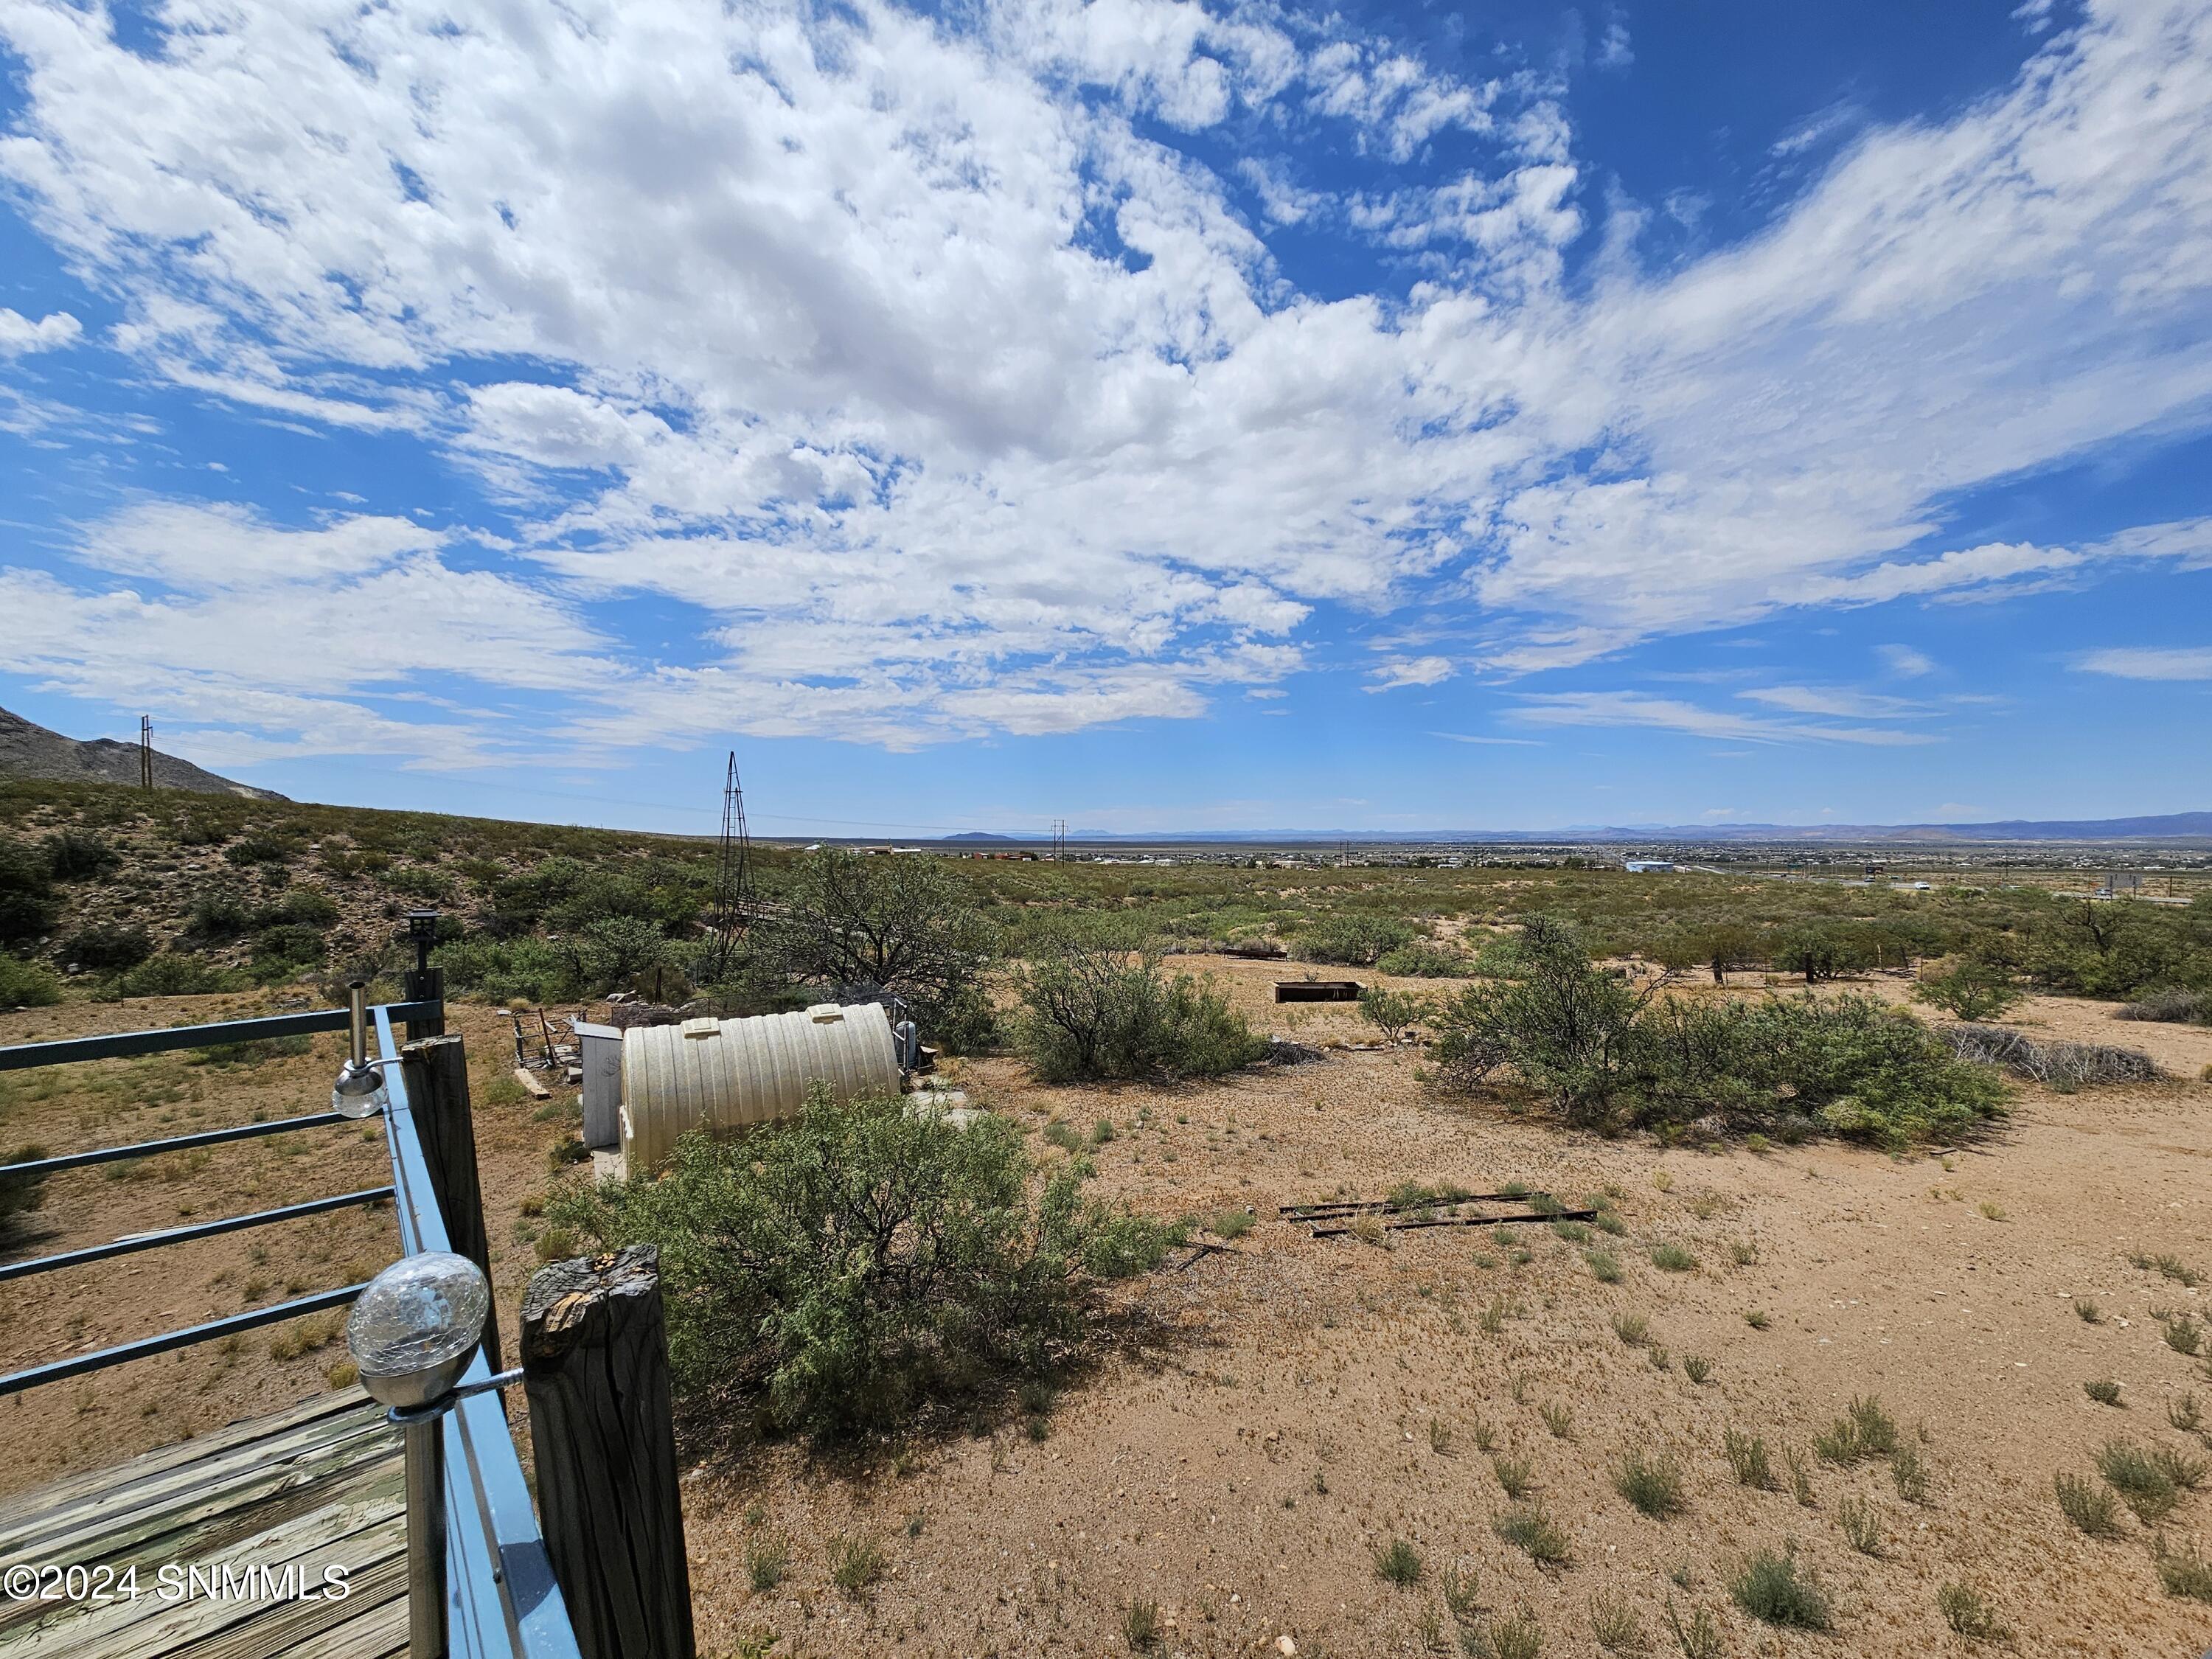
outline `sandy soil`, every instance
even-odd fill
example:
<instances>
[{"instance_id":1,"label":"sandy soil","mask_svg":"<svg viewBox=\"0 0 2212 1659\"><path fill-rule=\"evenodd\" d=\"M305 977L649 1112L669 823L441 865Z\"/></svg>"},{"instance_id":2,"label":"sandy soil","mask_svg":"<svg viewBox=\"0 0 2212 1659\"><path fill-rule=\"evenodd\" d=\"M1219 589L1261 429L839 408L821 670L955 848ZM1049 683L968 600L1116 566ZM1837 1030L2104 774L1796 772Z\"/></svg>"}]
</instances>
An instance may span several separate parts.
<instances>
[{"instance_id":1,"label":"sandy soil","mask_svg":"<svg viewBox=\"0 0 2212 1659\"><path fill-rule=\"evenodd\" d=\"M2124 1514L2123 1540L2092 1542L2062 1519L2050 1484L2114 1434L2185 1446L2166 1409L2193 1389L2212 1414L2212 1381L2166 1342L2155 1313L2201 1310L2206 1295L2128 1264L2138 1249L2212 1269L2212 1217L2202 1177L2212 1152L2212 1030L2117 1023L2106 1006L2039 998L2014 1017L2053 1036L2143 1046L2182 1082L2059 1095L2023 1088L2005 1133L1947 1159L1828 1146L1711 1155L1590 1139L1437 1095L1413 1050L1352 1052L1191 1089L1040 1089L1011 1060L953 1065L975 1097L1029 1123L1113 1121L1098 1188L1163 1215L1250 1206L1260 1224L1235 1246L1170 1267L1128 1291L1105 1352L1063 1390L1041 1442L1017 1418L936 1441L830 1458L791 1443L689 1449L684 1492L702 1652L834 1655L1077 1655L1121 1651L1127 1607L1158 1602L1164 1654L1375 1655L1457 1646L1442 1591L1448 1568L1471 1573L1486 1615L1533 1617L1549 1655L1594 1655L1592 1597L1625 1597L1655 1651L1673 1651L1664 1610L1710 1612L1732 1654L1964 1652L1935 1608L1938 1586L1963 1580L1995 1604L2027 1655L2195 1656L2212 1644L2212 1609L2162 1593L2145 1529ZM0 1364L16 1364L235 1307L345 1277L388 1257L391 1220L380 1214L270 1231L254 1242L145 1257L137 1270L0 1285ZM264 1335L228 1357L203 1349L0 1403L12 1489L321 1389L337 1346L276 1360ZM72 1176L37 1216L39 1251L380 1180L381 1146L347 1135L121 1182ZM1618 1190L1620 1284L1599 1283L1578 1244L1524 1229L1525 1263L1479 1228L1319 1242L1273 1218L1276 1205L1340 1193L1375 1196L1407 1177L1482 1188L1516 1179L1569 1196ZM321 1052L238 1073L118 1063L126 1084L5 1104L0 1140L65 1149L313 1105L336 1057ZM566 1131L528 1104L488 1104L512 1052L498 1016L466 1010L501 1301L509 1317L534 1261L524 1201L545 1186L547 1145ZM1730 1605L1726 1581L1750 1550L1791 1545L1836 1604L1833 1636L1774 1633ZM1905 1502L1884 1463L1820 1464L1809 1444L1855 1395L1876 1395L1932 1469L1928 1503ZM1571 1540L1571 1565L1540 1571L1492 1529L1507 1504L1480 1439L1533 1463L1538 1498ZM1216 973L1259 1027L1316 1042L1369 1040L1353 1011L1273 1007L1267 987L1297 967L1178 957ZM197 1003L43 1011L0 1018L0 1041L214 1015ZM1687 1512L1665 1522L1639 1516L1611 1484L1628 1449L1672 1454L1683 1471ZM1736 1486L1721 1447L1731 1427L1807 1460L1814 1502ZM862 1597L832 1586L831 1551L845 1538L880 1543L886 1575ZM2191 1494L2161 1529L2166 1547L2207 1549L2212 1494ZM1395 1538L1419 1553L1422 1580L1401 1589L1376 1577L1374 1552ZM1847 1498L1870 1504L1884 1540L1880 1558L1855 1552L1838 1524ZM765 1594L750 1588L747 1554L781 1543L789 1571ZM1643 1315L1668 1366L1618 1339L1613 1317ZM1661 1272L1649 1250L1663 1241L1693 1252L1694 1271ZM2085 1381L2119 1381L2118 1408L2090 1401ZM1702 1387L1684 1375L1689 1356L1711 1363Z\"/></svg>"}]
</instances>

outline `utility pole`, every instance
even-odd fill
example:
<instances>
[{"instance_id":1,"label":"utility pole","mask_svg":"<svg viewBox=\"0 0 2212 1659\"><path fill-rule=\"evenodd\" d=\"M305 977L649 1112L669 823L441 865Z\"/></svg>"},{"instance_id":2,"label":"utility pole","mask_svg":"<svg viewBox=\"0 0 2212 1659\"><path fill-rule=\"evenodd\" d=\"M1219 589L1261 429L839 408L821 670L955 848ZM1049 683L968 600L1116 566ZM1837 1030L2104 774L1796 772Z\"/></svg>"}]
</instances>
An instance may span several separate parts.
<instances>
[{"instance_id":1,"label":"utility pole","mask_svg":"<svg viewBox=\"0 0 2212 1659\"><path fill-rule=\"evenodd\" d=\"M140 781L142 788L149 789L153 787L153 754L151 740L151 722L149 715L142 715L139 748L140 769Z\"/></svg>"},{"instance_id":2,"label":"utility pole","mask_svg":"<svg viewBox=\"0 0 2212 1659\"><path fill-rule=\"evenodd\" d=\"M1055 819L1053 823L1051 831L1052 859L1055 861L1065 860L1067 828L1066 819Z\"/></svg>"}]
</instances>

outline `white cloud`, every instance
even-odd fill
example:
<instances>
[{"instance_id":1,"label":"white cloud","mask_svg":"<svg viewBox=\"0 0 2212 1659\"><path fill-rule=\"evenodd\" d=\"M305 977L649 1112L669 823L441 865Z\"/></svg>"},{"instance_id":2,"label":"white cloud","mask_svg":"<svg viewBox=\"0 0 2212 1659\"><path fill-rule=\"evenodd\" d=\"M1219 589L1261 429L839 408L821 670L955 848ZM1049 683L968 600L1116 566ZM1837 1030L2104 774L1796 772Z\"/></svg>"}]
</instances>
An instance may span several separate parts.
<instances>
[{"instance_id":1,"label":"white cloud","mask_svg":"<svg viewBox=\"0 0 2212 1659\"><path fill-rule=\"evenodd\" d=\"M709 662L578 677L580 740L773 728L889 742L1199 714L1218 687L1261 685L1307 665L1317 610L1475 609L1474 664L1525 674L1787 607L2013 592L2124 558L2203 557L2202 526L2160 526L2084 548L1942 547L1944 505L1966 490L2141 434L2195 430L2212 395L2212 357L2180 349L2212 328L2212 16L2202 4L2108 4L2047 41L2015 85L1946 119L1867 128L1768 229L1742 244L1647 275L1623 212L1587 283L1565 278L1593 212L1556 90L1520 76L1471 82L1328 18L1181 0L1004 0L955 25L884 3L604 0L453 21L434 0L241 7L176 0L161 52L128 50L99 8L18 0L0 18L22 89L0 166L37 228L125 309L114 340L154 374L287 419L390 434L472 466L519 515L508 581L576 626L543 589L692 606ZM1413 286L1322 300L1291 286L1244 210L1254 191L1268 222L1378 246L1419 271ZM379 520L236 540L248 565L283 556L368 581L447 565ZM1482 158L1455 176L1374 174L1338 202L1297 185L1296 143L1318 131L1336 148L1401 162L1464 134ZM165 550L119 520L88 539L110 578L184 580L194 552ZM1451 659L1407 656L1370 689L1439 683ZM1881 739L1732 715L1766 738ZM1173 137L1204 130L1221 175Z\"/></svg>"},{"instance_id":2,"label":"white cloud","mask_svg":"<svg viewBox=\"0 0 2212 1659\"><path fill-rule=\"evenodd\" d=\"M1601 69L1625 70L1633 64L1634 56L1629 32L1624 22L1615 20L1608 24L1594 54L1593 61Z\"/></svg>"},{"instance_id":3,"label":"white cloud","mask_svg":"<svg viewBox=\"0 0 2212 1659\"><path fill-rule=\"evenodd\" d=\"M1540 740L1435 731L1427 735L1442 739L1467 744L1510 746L1545 746Z\"/></svg>"},{"instance_id":4,"label":"white cloud","mask_svg":"<svg viewBox=\"0 0 2212 1659\"><path fill-rule=\"evenodd\" d=\"M1880 746L1920 744L1938 740L1929 735L1881 727L1844 726L1770 720L1626 690L1527 695L1522 704L1509 711L1516 718L1538 724L1650 728L1703 737L1744 739L1765 743L1817 742Z\"/></svg>"},{"instance_id":5,"label":"white cloud","mask_svg":"<svg viewBox=\"0 0 2212 1659\"><path fill-rule=\"evenodd\" d=\"M2081 671L2130 679L2153 681L2184 681L2212 679L2212 647L2124 647L2106 648L2087 653L2077 659L2073 666Z\"/></svg>"},{"instance_id":6,"label":"white cloud","mask_svg":"<svg viewBox=\"0 0 2212 1659\"><path fill-rule=\"evenodd\" d=\"M1433 686L1450 678L1457 672L1452 660L1443 656L1430 655L1421 657L1393 659L1370 671L1370 677L1378 683L1365 688L1370 694L1403 688Z\"/></svg>"},{"instance_id":7,"label":"white cloud","mask_svg":"<svg viewBox=\"0 0 2212 1659\"><path fill-rule=\"evenodd\" d=\"M1922 678L1935 672L1937 665L1933 659L1917 648L1901 644L1883 644L1875 648L1890 674L1901 678Z\"/></svg>"},{"instance_id":8,"label":"white cloud","mask_svg":"<svg viewBox=\"0 0 2212 1659\"><path fill-rule=\"evenodd\" d=\"M1908 700L1842 687L1826 686L1779 685L1747 690L1736 694L1742 698L1796 713L1831 717L1868 719L1892 719L1920 716L1929 712L1923 705Z\"/></svg>"},{"instance_id":9,"label":"white cloud","mask_svg":"<svg viewBox=\"0 0 2212 1659\"><path fill-rule=\"evenodd\" d=\"M0 358L64 348L74 343L82 335L82 325L76 317L65 312L52 313L34 321L9 308L0 307Z\"/></svg>"}]
</instances>

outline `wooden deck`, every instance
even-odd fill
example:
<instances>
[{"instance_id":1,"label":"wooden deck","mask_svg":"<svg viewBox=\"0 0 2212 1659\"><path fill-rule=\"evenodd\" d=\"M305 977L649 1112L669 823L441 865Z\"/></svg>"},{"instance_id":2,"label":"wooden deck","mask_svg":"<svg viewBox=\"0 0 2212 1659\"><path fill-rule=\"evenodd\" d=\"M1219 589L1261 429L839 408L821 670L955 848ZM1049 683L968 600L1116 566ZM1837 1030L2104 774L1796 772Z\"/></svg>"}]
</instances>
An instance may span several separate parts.
<instances>
[{"instance_id":1,"label":"wooden deck","mask_svg":"<svg viewBox=\"0 0 2212 1659\"><path fill-rule=\"evenodd\" d=\"M0 1564L111 1568L108 1601L0 1598L0 1659L37 1654L42 1659L380 1659L404 1653L406 1637L403 1475L398 1437L378 1408L350 1389L0 1502ZM326 1569L342 1569L349 1591L342 1601L320 1597ZM287 1593L287 1568L317 1599ZM137 1568L135 1597L119 1594L127 1568Z\"/></svg>"}]
</instances>

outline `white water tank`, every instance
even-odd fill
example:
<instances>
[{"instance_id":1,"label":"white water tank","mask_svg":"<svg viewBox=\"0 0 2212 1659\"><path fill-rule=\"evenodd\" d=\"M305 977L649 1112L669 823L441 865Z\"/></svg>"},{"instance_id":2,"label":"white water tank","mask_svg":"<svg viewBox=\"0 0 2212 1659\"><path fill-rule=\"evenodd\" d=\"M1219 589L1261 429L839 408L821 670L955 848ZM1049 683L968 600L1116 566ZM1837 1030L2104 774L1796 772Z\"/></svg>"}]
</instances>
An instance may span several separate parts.
<instances>
[{"instance_id":1,"label":"white water tank","mask_svg":"<svg viewBox=\"0 0 2212 1659\"><path fill-rule=\"evenodd\" d=\"M897 1094L901 1074L891 1025L881 1006L820 1004L802 1012L728 1020L697 1018L678 1024L629 1028L623 1039L621 1133L627 1171L640 1176L664 1162L682 1134L699 1127L732 1132L794 1115L803 1108L810 1084L822 1081L840 1103L865 1094Z\"/></svg>"}]
</instances>

